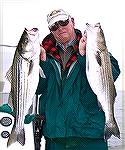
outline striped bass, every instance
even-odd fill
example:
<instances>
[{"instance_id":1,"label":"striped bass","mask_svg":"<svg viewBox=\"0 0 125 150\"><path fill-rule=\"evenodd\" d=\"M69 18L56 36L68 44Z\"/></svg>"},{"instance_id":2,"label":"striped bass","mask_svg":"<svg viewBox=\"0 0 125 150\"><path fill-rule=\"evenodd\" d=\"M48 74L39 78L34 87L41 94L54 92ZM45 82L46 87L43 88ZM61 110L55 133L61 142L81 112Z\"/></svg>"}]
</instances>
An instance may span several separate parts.
<instances>
[{"instance_id":1,"label":"striped bass","mask_svg":"<svg viewBox=\"0 0 125 150\"><path fill-rule=\"evenodd\" d=\"M11 145L13 143L17 141L22 145L26 144L25 143L25 138L24 121L25 117L28 113L28 110L31 108L34 98L38 83L39 79L39 61L40 47L38 29L36 28L29 30L25 28L23 33L20 39L15 52L11 68L7 71L6 78L10 81L11 85L11 90L9 96L8 102L9 104L12 108L15 114L14 119L14 124L9 138L7 143L7 147Z\"/></svg>"},{"instance_id":2,"label":"striped bass","mask_svg":"<svg viewBox=\"0 0 125 150\"><path fill-rule=\"evenodd\" d=\"M119 138L120 138L120 132L117 124L115 119L114 112L114 104L116 95L116 91L113 78L112 71L111 63L110 59L110 55L108 52L107 48L103 31L101 27L100 23L93 25L87 23L86 26L87 39L86 50L86 73L89 84L93 91L97 96L98 102L100 103L103 110L105 114L105 124L104 135L104 139L107 140L113 135Z\"/></svg>"}]
</instances>

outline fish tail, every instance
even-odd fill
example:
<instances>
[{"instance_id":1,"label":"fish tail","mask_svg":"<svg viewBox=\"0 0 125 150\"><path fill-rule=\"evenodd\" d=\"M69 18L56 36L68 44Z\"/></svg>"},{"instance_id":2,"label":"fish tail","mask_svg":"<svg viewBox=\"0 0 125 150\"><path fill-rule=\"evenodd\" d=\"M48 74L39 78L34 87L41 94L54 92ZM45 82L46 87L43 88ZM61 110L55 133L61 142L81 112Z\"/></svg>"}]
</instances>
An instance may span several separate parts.
<instances>
[{"instance_id":1,"label":"fish tail","mask_svg":"<svg viewBox=\"0 0 125 150\"><path fill-rule=\"evenodd\" d=\"M17 134L15 129L15 125L12 129L11 133L7 142L7 147L9 147L9 146L17 141Z\"/></svg>"},{"instance_id":2,"label":"fish tail","mask_svg":"<svg viewBox=\"0 0 125 150\"><path fill-rule=\"evenodd\" d=\"M112 122L110 122L106 123L105 127L104 136L105 141L107 141L113 134L116 138L117 136L120 140L120 133L119 128L115 120Z\"/></svg>"},{"instance_id":3,"label":"fish tail","mask_svg":"<svg viewBox=\"0 0 125 150\"><path fill-rule=\"evenodd\" d=\"M119 128L115 120L114 124L113 133L114 136L119 138L120 140L120 133Z\"/></svg>"},{"instance_id":4,"label":"fish tail","mask_svg":"<svg viewBox=\"0 0 125 150\"><path fill-rule=\"evenodd\" d=\"M24 127L19 134L17 136L17 141L23 146L25 143L25 132Z\"/></svg>"},{"instance_id":5,"label":"fish tail","mask_svg":"<svg viewBox=\"0 0 125 150\"><path fill-rule=\"evenodd\" d=\"M14 126L10 135L7 143L7 147L9 147L9 146L17 141L23 146L25 143L25 132L23 128L19 134L17 134L16 129Z\"/></svg>"}]
</instances>

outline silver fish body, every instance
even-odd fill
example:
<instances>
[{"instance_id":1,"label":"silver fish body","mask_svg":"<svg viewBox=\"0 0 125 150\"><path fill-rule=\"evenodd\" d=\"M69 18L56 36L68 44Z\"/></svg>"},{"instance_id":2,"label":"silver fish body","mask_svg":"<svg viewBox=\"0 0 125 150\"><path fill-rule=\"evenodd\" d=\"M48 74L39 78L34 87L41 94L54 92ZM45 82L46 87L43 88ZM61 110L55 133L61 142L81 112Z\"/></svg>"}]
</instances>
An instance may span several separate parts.
<instances>
[{"instance_id":1,"label":"silver fish body","mask_svg":"<svg viewBox=\"0 0 125 150\"><path fill-rule=\"evenodd\" d=\"M33 30L29 30L25 29L21 37L14 55L13 62L11 67L7 73L6 76L9 81L10 81L11 85L11 89L9 97L9 105L12 107L15 114L14 119L14 123L10 136L8 140L7 145L8 146L17 141L22 145L26 144L25 143L25 138L24 121L25 117L28 113L28 111L32 105L38 83L39 77L39 61L40 47L38 29L36 28L31 29Z\"/></svg>"},{"instance_id":2,"label":"silver fish body","mask_svg":"<svg viewBox=\"0 0 125 150\"><path fill-rule=\"evenodd\" d=\"M115 87L112 73L112 69L110 59L110 54L108 53L104 35L103 31L101 27L100 23L94 24L96 25L91 25L87 23L86 26L87 39L86 52L86 73L89 84L93 91L97 96L98 102L100 103L103 110L105 114L105 124L104 135L104 139L107 140L113 135L119 138L120 138L120 132L117 124L115 119L114 112L114 104L116 95L116 91Z\"/></svg>"}]
</instances>

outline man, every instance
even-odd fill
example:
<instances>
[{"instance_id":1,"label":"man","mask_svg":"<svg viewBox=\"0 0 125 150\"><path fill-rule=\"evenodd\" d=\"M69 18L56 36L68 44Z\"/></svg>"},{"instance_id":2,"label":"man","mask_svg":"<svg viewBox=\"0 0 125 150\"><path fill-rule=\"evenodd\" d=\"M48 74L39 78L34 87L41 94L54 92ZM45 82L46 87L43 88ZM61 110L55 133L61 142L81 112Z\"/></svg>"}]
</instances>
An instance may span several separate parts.
<instances>
[{"instance_id":1,"label":"man","mask_svg":"<svg viewBox=\"0 0 125 150\"><path fill-rule=\"evenodd\" d=\"M50 34L46 36L42 42L41 47L40 65L44 72L46 78L40 78L38 87L37 94L41 94L40 99L40 103L39 112L43 119L44 118L43 130L43 134L45 138L46 142L46 150L108 150L107 142L105 142L103 138L104 134L104 129L105 121L104 112L99 108L96 95L94 94L89 85L86 76L85 65L86 67L86 57L85 53L86 45L86 35L81 33L81 31L75 29L75 25L74 20L68 13L61 9L50 12L47 17L48 25L50 32ZM117 60L111 55L112 68L114 80L116 80L120 72Z\"/></svg>"}]
</instances>

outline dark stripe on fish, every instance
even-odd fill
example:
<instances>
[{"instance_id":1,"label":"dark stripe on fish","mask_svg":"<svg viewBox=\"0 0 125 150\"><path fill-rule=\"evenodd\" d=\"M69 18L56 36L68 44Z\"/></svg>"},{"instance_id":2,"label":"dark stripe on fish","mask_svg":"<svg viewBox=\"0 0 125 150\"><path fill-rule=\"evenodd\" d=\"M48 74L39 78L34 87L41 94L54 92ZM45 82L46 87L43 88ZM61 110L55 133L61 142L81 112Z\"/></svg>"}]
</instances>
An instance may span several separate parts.
<instances>
[{"instance_id":1,"label":"dark stripe on fish","mask_svg":"<svg viewBox=\"0 0 125 150\"><path fill-rule=\"evenodd\" d=\"M95 56L97 61L100 66L102 65L100 53L98 50Z\"/></svg>"}]
</instances>

